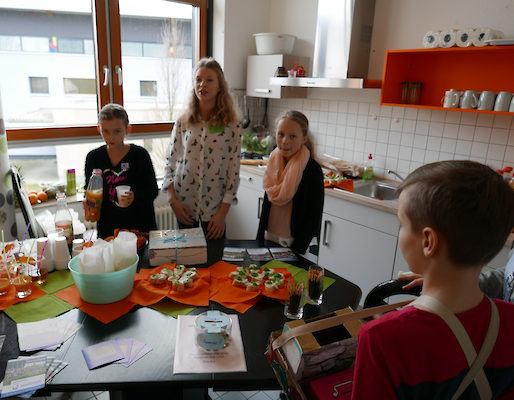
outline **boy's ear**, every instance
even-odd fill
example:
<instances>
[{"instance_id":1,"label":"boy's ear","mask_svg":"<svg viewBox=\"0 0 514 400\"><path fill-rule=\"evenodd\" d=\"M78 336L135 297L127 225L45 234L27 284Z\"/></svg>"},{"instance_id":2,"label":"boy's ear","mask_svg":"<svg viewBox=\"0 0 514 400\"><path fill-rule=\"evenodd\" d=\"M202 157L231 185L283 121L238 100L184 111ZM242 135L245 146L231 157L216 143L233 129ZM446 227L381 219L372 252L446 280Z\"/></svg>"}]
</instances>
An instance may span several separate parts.
<instances>
[{"instance_id":1,"label":"boy's ear","mask_svg":"<svg viewBox=\"0 0 514 400\"><path fill-rule=\"evenodd\" d=\"M425 227L422 232L422 240L423 252L426 257L430 257L434 255L439 245L439 239L437 233L433 228L429 227Z\"/></svg>"},{"instance_id":2,"label":"boy's ear","mask_svg":"<svg viewBox=\"0 0 514 400\"><path fill-rule=\"evenodd\" d=\"M126 131L127 133L131 133L132 129L132 125L128 125Z\"/></svg>"},{"instance_id":3,"label":"boy's ear","mask_svg":"<svg viewBox=\"0 0 514 400\"><path fill-rule=\"evenodd\" d=\"M101 129L99 125L96 126L96 127L99 134L101 135Z\"/></svg>"}]
</instances>

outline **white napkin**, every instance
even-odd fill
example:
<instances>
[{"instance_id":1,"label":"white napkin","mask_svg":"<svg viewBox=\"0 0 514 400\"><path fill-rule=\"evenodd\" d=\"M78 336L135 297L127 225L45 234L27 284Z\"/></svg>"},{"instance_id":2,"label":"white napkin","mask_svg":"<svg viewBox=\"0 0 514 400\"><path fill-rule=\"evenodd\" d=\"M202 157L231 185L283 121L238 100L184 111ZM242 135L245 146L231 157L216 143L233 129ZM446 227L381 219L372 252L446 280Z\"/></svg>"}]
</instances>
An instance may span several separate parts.
<instances>
[{"instance_id":1,"label":"white napkin","mask_svg":"<svg viewBox=\"0 0 514 400\"><path fill-rule=\"evenodd\" d=\"M85 274L100 274L114 271L113 256L113 245L101 239L98 239L92 247L86 248L79 254L79 267L81 272Z\"/></svg>"},{"instance_id":2,"label":"white napkin","mask_svg":"<svg viewBox=\"0 0 514 400\"><path fill-rule=\"evenodd\" d=\"M113 245L114 253L114 268L116 271L124 269L128 267L133 264L137 254L137 235L131 232L124 231L120 231L117 237L112 241Z\"/></svg>"}]
</instances>

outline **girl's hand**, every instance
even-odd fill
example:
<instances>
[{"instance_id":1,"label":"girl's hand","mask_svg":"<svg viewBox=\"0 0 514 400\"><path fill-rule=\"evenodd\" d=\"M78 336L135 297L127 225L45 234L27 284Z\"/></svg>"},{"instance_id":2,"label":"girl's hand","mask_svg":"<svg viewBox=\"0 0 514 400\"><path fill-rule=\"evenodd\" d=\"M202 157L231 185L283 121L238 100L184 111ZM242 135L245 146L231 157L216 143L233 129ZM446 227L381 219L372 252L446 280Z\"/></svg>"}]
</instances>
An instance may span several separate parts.
<instances>
[{"instance_id":1,"label":"girl's hand","mask_svg":"<svg viewBox=\"0 0 514 400\"><path fill-rule=\"evenodd\" d=\"M193 214L191 210L183 203L175 199L176 200L170 201L170 205L176 217L180 222L185 224L188 225L193 225L194 221L192 217Z\"/></svg>"},{"instance_id":2,"label":"girl's hand","mask_svg":"<svg viewBox=\"0 0 514 400\"><path fill-rule=\"evenodd\" d=\"M418 286L422 286L423 284L423 277L422 275L410 272L404 272L400 271L398 274L398 280L403 281L411 281L402 288L403 290L407 290L413 287Z\"/></svg>"},{"instance_id":3,"label":"girl's hand","mask_svg":"<svg viewBox=\"0 0 514 400\"><path fill-rule=\"evenodd\" d=\"M209 222L207 229L207 239L218 239L222 237L225 231L225 218L226 214L219 211L213 216Z\"/></svg>"},{"instance_id":4,"label":"girl's hand","mask_svg":"<svg viewBox=\"0 0 514 400\"><path fill-rule=\"evenodd\" d=\"M132 191L128 191L123 195L118 197L118 205L123 208L130 206L133 202L134 200L134 192Z\"/></svg>"}]
</instances>

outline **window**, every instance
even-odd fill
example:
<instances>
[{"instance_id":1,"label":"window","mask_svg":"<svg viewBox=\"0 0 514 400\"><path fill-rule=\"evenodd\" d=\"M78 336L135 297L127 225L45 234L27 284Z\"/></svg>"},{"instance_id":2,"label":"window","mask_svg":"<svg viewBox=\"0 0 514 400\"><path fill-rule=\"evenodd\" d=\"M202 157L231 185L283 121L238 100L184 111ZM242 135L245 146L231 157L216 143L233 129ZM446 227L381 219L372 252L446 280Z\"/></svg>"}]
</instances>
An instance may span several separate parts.
<instances>
[{"instance_id":1,"label":"window","mask_svg":"<svg viewBox=\"0 0 514 400\"><path fill-rule=\"evenodd\" d=\"M7 131L9 152L30 146L48 145L56 150L47 156L56 158L56 172L51 179L63 179L63 171L67 168L83 169L83 165L65 165L61 160L59 148L67 146L65 151L77 163L85 149L78 143L95 141L95 148L101 143L96 127L98 109L110 102L122 103L128 112L134 137L153 152L166 146L172 126L171 122L183 108L191 82L192 65L206 53L207 0L146 0L140 3L129 0L75 0L71 2L35 2L31 0L19 0L0 4L0 83L2 99L10 98L2 103L4 120ZM20 91L19 87L26 87L28 81L31 90ZM159 175L159 162L155 157L154 165ZM25 176L37 176L30 173L25 165ZM47 96L32 96L44 92ZM24 160L29 158L25 151ZM39 156L34 149L34 157Z\"/></svg>"},{"instance_id":2,"label":"window","mask_svg":"<svg viewBox=\"0 0 514 400\"><path fill-rule=\"evenodd\" d=\"M140 81L140 95L143 96L156 96L157 94L157 82L155 81Z\"/></svg>"},{"instance_id":3,"label":"window","mask_svg":"<svg viewBox=\"0 0 514 400\"><path fill-rule=\"evenodd\" d=\"M63 78L64 90L64 94L96 94L95 80L91 79L67 78Z\"/></svg>"},{"instance_id":4,"label":"window","mask_svg":"<svg viewBox=\"0 0 514 400\"><path fill-rule=\"evenodd\" d=\"M34 94L48 94L49 92L48 78L46 77L29 77L30 87L30 92Z\"/></svg>"}]
</instances>

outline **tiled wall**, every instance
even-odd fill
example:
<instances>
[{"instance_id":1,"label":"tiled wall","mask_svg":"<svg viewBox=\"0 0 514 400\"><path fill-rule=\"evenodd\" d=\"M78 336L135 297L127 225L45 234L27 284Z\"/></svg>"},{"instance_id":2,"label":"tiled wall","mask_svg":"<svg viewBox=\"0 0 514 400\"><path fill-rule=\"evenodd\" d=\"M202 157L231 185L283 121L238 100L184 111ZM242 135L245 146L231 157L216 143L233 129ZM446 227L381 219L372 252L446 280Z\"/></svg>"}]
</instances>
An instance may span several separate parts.
<instances>
[{"instance_id":1,"label":"tiled wall","mask_svg":"<svg viewBox=\"0 0 514 400\"><path fill-rule=\"evenodd\" d=\"M514 120L512 116L477 113L380 106L378 102L378 96L352 96L356 99L347 98L326 100L322 99L292 99L270 100L268 110L270 126L280 114L290 109L302 111L309 118L311 131L318 156L326 153L350 162L362 163L371 152L375 159L375 173L379 176L384 176L387 169L394 170L404 176L422 164L440 160L453 159L470 159L484 163L496 169L509 165L514 166Z\"/></svg>"}]
</instances>

